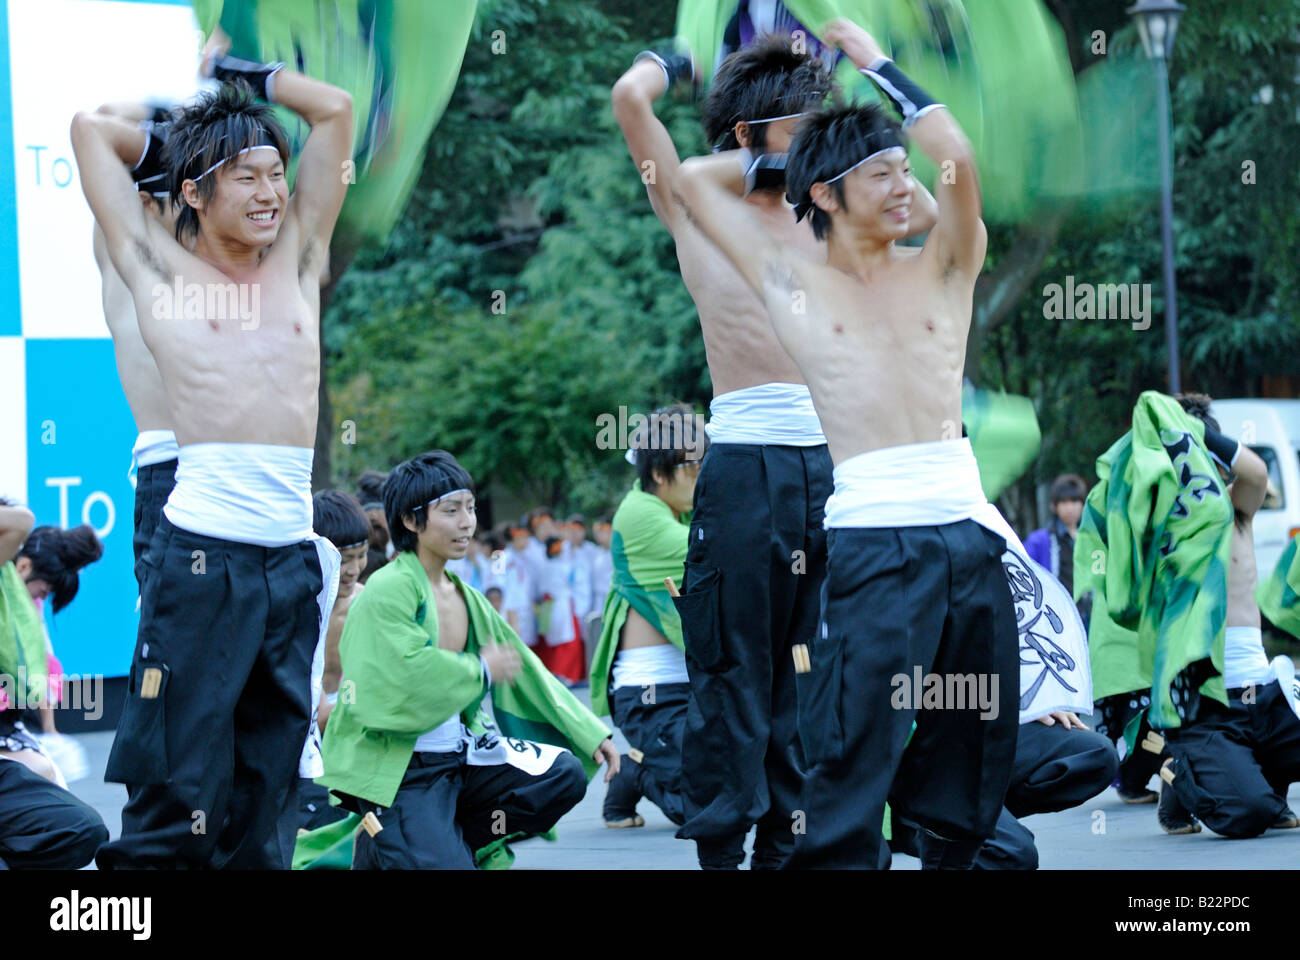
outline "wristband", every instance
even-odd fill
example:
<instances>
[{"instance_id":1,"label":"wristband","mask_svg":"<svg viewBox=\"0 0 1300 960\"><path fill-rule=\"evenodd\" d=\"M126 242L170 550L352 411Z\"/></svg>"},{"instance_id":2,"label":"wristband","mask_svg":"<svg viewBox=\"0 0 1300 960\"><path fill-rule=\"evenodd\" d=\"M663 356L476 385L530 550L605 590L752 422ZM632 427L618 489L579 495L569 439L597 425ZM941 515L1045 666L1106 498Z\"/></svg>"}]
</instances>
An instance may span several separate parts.
<instances>
[{"instance_id":1,"label":"wristband","mask_svg":"<svg viewBox=\"0 0 1300 960\"><path fill-rule=\"evenodd\" d=\"M745 195L749 194L755 190L784 188L787 153L770 153L759 155L752 163L746 173L745 180Z\"/></svg>"},{"instance_id":2,"label":"wristband","mask_svg":"<svg viewBox=\"0 0 1300 960\"><path fill-rule=\"evenodd\" d=\"M676 54L671 54L665 57L651 50L644 50L634 58L634 64L643 60L653 60L664 72L666 80L666 89L670 89L675 80L688 79L694 78L693 60L687 56Z\"/></svg>"},{"instance_id":3,"label":"wristband","mask_svg":"<svg viewBox=\"0 0 1300 960\"><path fill-rule=\"evenodd\" d=\"M272 82L274 75L286 65L282 62L264 64L240 59L229 56L215 58L210 62L208 75L223 83L241 79L250 85L256 95L266 102L274 102L272 90Z\"/></svg>"},{"instance_id":4,"label":"wristband","mask_svg":"<svg viewBox=\"0 0 1300 960\"><path fill-rule=\"evenodd\" d=\"M339 694L338 690L332 693L327 692L323 694L325 701L332 707L337 705Z\"/></svg>"},{"instance_id":5,"label":"wristband","mask_svg":"<svg viewBox=\"0 0 1300 960\"><path fill-rule=\"evenodd\" d=\"M893 61L886 57L881 57L859 72L874 82L891 102L903 118L903 128L909 128L927 112L944 105L935 101L914 82L909 79Z\"/></svg>"},{"instance_id":6,"label":"wristband","mask_svg":"<svg viewBox=\"0 0 1300 960\"><path fill-rule=\"evenodd\" d=\"M485 691L490 690L492 685L490 673L486 661L481 654L479 657L482 675Z\"/></svg>"},{"instance_id":7,"label":"wristband","mask_svg":"<svg viewBox=\"0 0 1300 960\"><path fill-rule=\"evenodd\" d=\"M1204 443L1211 457L1226 470L1231 471L1240 454L1240 446L1239 442L1223 435L1206 425L1204 433Z\"/></svg>"},{"instance_id":8,"label":"wristband","mask_svg":"<svg viewBox=\"0 0 1300 960\"><path fill-rule=\"evenodd\" d=\"M166 192L167 184L167 175L162 160L163 150L167 137L169 125L145 122L140 125L146 134L146 145L139 160L131 170L136 189L154 194Z\"/></svg>"},{"instance_id":9,"label":"wristband","mask_svg":"<svg viewBox=\"0 0 1300 960\"><path fill-rule=\"evenodd\" d=\"M150 121L156 124L163 123L169 123L174 119L172 113L171 105L159 102L160 103L147 104L151 109Z\"/></svg>"}]
</instances>

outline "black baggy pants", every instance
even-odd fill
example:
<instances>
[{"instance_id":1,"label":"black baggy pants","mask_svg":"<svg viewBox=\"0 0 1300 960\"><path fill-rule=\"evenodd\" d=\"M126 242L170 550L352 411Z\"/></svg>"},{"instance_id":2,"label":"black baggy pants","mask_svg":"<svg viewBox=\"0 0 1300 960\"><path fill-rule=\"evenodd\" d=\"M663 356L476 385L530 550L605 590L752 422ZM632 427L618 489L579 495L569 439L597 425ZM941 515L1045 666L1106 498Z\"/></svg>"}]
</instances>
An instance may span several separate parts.
<instances>
[{"instance_id":1,"label":"black baggy pants","mask_svg":"<svg viewBox=\"0 0 1300 960\"><path fill-rule=\"evenodd\" d=\"M640 762L624 759L630 766L632 781L639 793L657 806L671 822L679 826L685 822L682 788L682 745L690 687L689 683L668 683L643 686L625 686L614 690L612 696L612 715L615 724L632 747L641 751L643 757Z\"/></svg>"},{"instance_id":2,"label":"black baggy pants","mask_svg":"<svg viewBox=\"0 0 1300 960\"><path fill-rule=\"evenodd\" d=\"M162 511L174 486L178 459L174 459L138 468L136 476L133 545L137 583L143 588L141 560L150 543L159 521L163 515Z\"/></svg>"},{"instance_id":3,"label":"black baggy pants","mask_svg":"<svg viewBox=\"0 0 1300 960\"><path fill-rule=\"evenodd\" d=\"M1065 729L1058 724L1050 726L1034 721L1020 726L1010 784L994 837L981 847L975 863L975 869L1038 869L1038 855L1032 832L1019 822L1019 818L1073 808L1102 793L1114 781L1119 763L1115 748L1105 736L1089 730Z\"/></svg>"},{"instance_id":4,"label":"black baggy pants","mask_svg":"<svg viewBox=\"0 0 1300 960\"><path fill-rule=\"evenodd\" d=\"M102 819L95 810L68 791L32 771L19 761L0 758L0 869L81 869L93 859L97 848L108 840L109 833Z\"/></svg>"},{"instance_id":5,"label":"black baggy pants","mask_svg":"<svg viewBox=\"0 0 1300 960\"><path fill-rule=\"evenodd\" d=\"M320 622L316 596L322 588L322 574L314 545L306 541L282 547L266 548L199 535L176 527L163 516L142 562L144 574L140 625L126 701L105 774L105 780L128 785L120 839L102 847L96 859L99 867L286 868L277 838L277 821L292 799L298 763L311 718L310 673ZM151 669L161 678L156 695L148 698L141 687Z\"/></svg>"},{"instance_id":6,"label":"black baggy pants","mask_svg":"<svg viewBox=\"0 0 1300 960\"><path fill-rule=\"evenodd\" d=\"M581 763L571 752L562 752L545 772L535 776L508 764L488 766L469 766L464 753L414 753L391 806L386 808L352 797L349 804L363 815L374 811L383 829L374 836L363 830L357 834L353 869L475 869L474 852L503 837L519 833L533 835L546 832L584 797L588 783Z\"/></svg>"},{"instance_id":7,"label":"black baggy pants","mask_svg":"<svg viewBox=\"0 0 1300 960\"><path fill-rule=\"evenodd\" d=\"M1174 788L1180 801L1212 831L1228 838L1258 837L1273 825L1286 807L1286 795L1290 785L1300 779L1300 719L1292 709L1276 680L1260 686L1228 689L1229 707L1202 697L1202 717L1188 726L1163 731L1167 750L1176 760Z\"/></svg>"},{"instance_id":8,"label":"black baggy pants","mask_svg":"<svg viewBox=\"0 0 1300 960\"><path fill-rule=\"evenodd\" d=\"M695 840L701 867L733 868L741 864L746 833L757 823L751 868L782 867L793 848L792 824L802 784L802 763L798 741L792 646L809 642L816 628L825 563L824 505L833 488L832 467L827 448L717 443L709 447L697 481L682 596L676 602L682 621L691 688L682 751L685 823L676 836Z\"/></svg>"},{"instance_id":9,"label":"black baggy pants","mask_svg":"<svg viewBox=\"0 0 1300 960\"><path fill-rule=\"evenodd\" d=\"M811 647L811 672L799 674L799 731L808 765L791 868L873 868L889 865L882 829L886 800L919 829L923 867L970 867L983 841L993 836L1013 765L1018 727L1019 641L1015 611L1001 561L1006 542L974 522L967 520L941 526L867 529L849 528L828 530L828 572L823 592L821 628ZM913 687L918 670L926 687L932 674L945 692L936 707Z\"/></svg>"}]
</instances>

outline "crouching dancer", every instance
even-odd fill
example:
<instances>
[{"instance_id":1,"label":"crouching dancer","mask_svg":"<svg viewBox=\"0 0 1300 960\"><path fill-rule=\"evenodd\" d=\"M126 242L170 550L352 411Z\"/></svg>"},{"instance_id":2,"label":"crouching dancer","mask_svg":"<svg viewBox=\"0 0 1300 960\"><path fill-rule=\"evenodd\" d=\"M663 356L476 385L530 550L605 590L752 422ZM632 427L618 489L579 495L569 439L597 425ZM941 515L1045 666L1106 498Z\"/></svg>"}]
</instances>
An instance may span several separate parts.
<instances>
[{"instance_id":1,"label":"crouching dancer","mask_svg":"<svg viewBox=\"0 0 1300 960\"><path fill-rule=\"evenodd\" d=\"M141 128L105 114L78 113L70 131L84 189L114 267L132 294L143 340L156 360L169 400L180 454L176 481L141 563L141 619L126 701L105 777L128 785L120 838L100 848L99 867L286 867L277 838L276 822L292 801L295 771L313 715L313 660L337 582L338 552L312 532L311 472L316 431L319 370L319 279L346 187L337 173L352 152L352 106L347 93L284 68L229 60L212 50L204 63L226 84L176 113L164 152L172 201L181 207L173 234L145 212L124 163L155 147ZM255 101L253 92L297 112L312 129L299 157L293 197L285 184L288 144L268 105Z\"/></svg>"},{"instance_id":2,"label":"crouching dancer","mask_svg":"<svg viewBox=\"0 0 1300 960\"><path fill-rule=\"evenodd\" d=\"M808 765L801 801L792 818L795 848L790 867L877 867L889 863L881 829L886 799L919 828L922 866L969 868L1000 815L1016 745L1018 673L1016 614L1001 562L1012 534L984 497L969 440L960 437L962 368L974 287L986 247L977 170L970 145L949 112L926 97L858 26L837 20L824 32L894 98L917 145L949 173L935 187L940 217L922 249L903 248L914 190L900 128L877 106L835 108L812 115L799 127L788 158L785 183L799 217L812 213L814 232L828 238L828 263L818 263L773 239L742 199L743 169L734 153L688 160L674 183L688 212L764 300L776 334L805 377L834 463L834 490L825 507L828 561L819 628L809 648L795 647L800 737ZM918 711L915 699L895 709L891 679L914 672L981 679L993 693L987 710L966 702Z\"/></svg>"},{"instance_id":3,"label":"crouching dancer","mask_svg":"<svg viewBox=\"0 0 1300 960\"><path fill-rule=\"evenodd\" d=\"M448 452L432 450L394 468L384 487L384 506L397 555L371 579L351 606L339 646L343 686L324 733L322 783L364 820L355 847L355 869L471 869L497 857L511 858L506 843L547 831L585 795L587 775L608 760L608 779L618 772L619 759L604 725L554 678L480 593L445 570L446 561L465 557L476 523L472 478ZM495 728L483 706L490 689Z\"/></svg>"}]
</instances>

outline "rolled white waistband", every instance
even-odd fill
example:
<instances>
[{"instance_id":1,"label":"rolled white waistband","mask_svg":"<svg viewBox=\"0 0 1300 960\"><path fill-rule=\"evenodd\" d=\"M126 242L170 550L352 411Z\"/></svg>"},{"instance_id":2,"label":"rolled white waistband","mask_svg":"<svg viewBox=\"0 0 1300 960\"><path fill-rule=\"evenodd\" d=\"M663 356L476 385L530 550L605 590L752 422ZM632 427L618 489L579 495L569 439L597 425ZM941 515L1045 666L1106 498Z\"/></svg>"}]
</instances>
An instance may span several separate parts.
<instances>
[{"instance_id":1,"label":"rolled white waistband","mask_svg":"<svg viewBox=\"0 0 1300 960\"><path fill-rule=\"evenodd\" d=\"M807 385L784 383L768 383L733 391L714 397L710 405L710 420L705 429L711 442L779 445L788 446L818 446L826 443Z\"/></svg>"},{"instance_id":2,"label":"rolled white waistband","mask_svg":"<svg viewBox=\"0 0 1300 960\"><path fill-rule=\"evenodd\" d=\"M968 438L911 444L867 452L841 462L833 470L834 490L825 507L825 528L850 527L862 528L941 525L975 517L988 504L980 482L978 468Z\"/></svg>"},{"instance_id":3,"label":"rolled white waistband","mask_svg":"<svg viewBox=\"0 0 1300 960\"><path fill-rule=\"evenodd\" d=\"M139 432L133 450L133 458L137 468L154 465L178 458L179 448L173 430L149 430Z\"/></svg>"},{"instance_id":4,"label":"rolled white waistband","mask_svg":"<svg viewBox=\"0 0 1300 960\"><path fill-rule=\"evenodd\" d=\"M198 443L180 448L176 484L163 511L168 520L179 528L207 536L266 547L280 547L313 537L311 479L314 449L278 445L243 443Z\"/></svg>"}]
</instances>

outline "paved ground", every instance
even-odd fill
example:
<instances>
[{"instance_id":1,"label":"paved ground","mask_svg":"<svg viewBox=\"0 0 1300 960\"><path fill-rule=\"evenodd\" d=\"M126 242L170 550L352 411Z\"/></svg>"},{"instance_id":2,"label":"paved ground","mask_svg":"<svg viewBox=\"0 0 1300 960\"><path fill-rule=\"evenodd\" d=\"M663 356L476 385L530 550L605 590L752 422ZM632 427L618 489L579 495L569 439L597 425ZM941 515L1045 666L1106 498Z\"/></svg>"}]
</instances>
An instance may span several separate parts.
<instances>
[{"instance_id":1,"label":"paved ground","mask_svg":"<svg viewBox=\"0 0 1300 960\"><path fill-rule=\"evenodd\" d=\"M1226 840L1206 831L1192 836L1166 836L1156 824L1154 805L1131 806L1121 803L1111 789L1089 803L1069 811L1027 818L1024 822L1036 836L1042 869L1295 869L1300 866L1300 830L1272 831L1255 840ZM605 828L600 816L605 785L599 777L592 782L583 801L559 822L559 842L530 841L516 846L516 869L695 869L694 844L674 839L674 827L650 802L642 801L638 809L647 822L644 828L617 830ZM120 833L120 810L125 798L125 787L103 783L102 776L112 740L111 732L76 735L89 754L91 775L70 785L73 792L98 809L114 838ZM918 869L920 863L911 857L895 856L893 869ZM1289 798L1293 808L1300 810L1300 786L1293 785ZM616 734L621 751L627 744Z\"/></svg>"}]
</instances>

